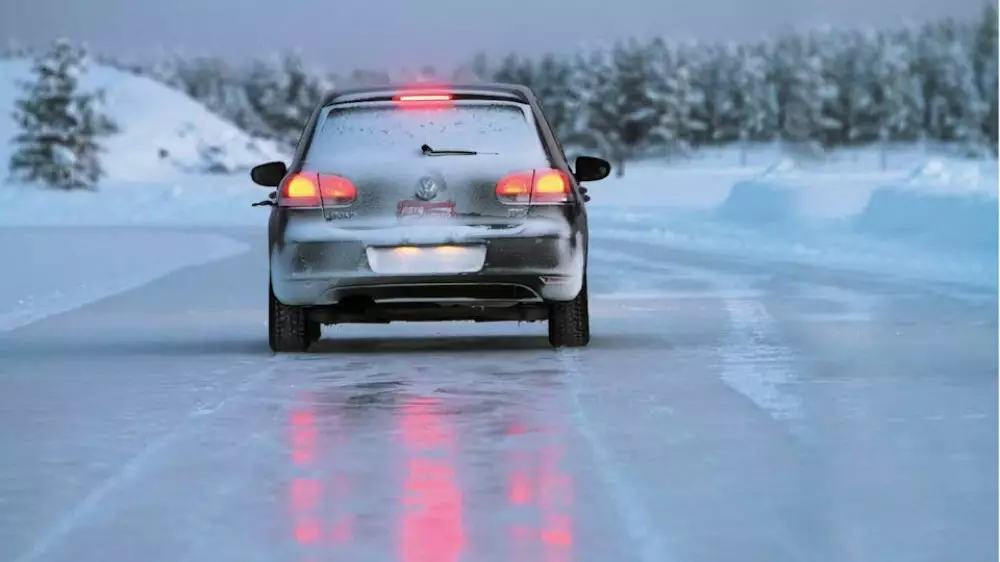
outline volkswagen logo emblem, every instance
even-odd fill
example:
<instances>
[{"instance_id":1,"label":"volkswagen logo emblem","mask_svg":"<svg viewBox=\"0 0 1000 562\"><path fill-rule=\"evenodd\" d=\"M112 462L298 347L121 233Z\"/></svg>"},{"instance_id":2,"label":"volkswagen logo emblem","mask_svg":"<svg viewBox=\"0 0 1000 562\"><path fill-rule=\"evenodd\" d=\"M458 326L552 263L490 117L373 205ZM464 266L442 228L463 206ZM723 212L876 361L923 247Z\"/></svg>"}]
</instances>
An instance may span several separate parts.
<instances>
[{"instance_id":1,"label":"volkswagen logo emblem","mask_svg":"<svg viewBox=\"0 0 1000 562\"><path fill-rule=\"evenodd\" d=\"M418 182L417 189L415 194L420 200L429 201L435 198L442 187L437 179L430 177L423 177Z\"/></svg>"}]
</instances>

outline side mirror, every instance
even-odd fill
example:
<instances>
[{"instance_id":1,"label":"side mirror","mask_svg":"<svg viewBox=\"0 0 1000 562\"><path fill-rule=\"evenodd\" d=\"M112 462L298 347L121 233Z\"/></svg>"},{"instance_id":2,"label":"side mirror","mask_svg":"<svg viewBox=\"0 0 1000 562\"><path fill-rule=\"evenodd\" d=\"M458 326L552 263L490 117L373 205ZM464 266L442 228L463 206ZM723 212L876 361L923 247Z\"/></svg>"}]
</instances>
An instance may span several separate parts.
<instances>
[{"instance_id":1,"label":"side mirror","mask_svg":"<svg viewBox=\"0 0 1000 562\"><path fill-rule=\"evenodd\" d=\"M261 186L274 188L278 186L287 173L287 167L283 162L275 161L255 166L250 173L252 181Z\"/></svg>"},{"instance_id":2,"label":"side mirror","mask_svg":"<svg viewBox=\"0 0 1000 562\"><path fill-rule=\"evenodd\" d=\"M581 182L598 181L607 177L611 171L611 166L609 162L600 158L588 156L580 156L575 159L574 175L577 180Z\"/></svg>"}]
</instances>

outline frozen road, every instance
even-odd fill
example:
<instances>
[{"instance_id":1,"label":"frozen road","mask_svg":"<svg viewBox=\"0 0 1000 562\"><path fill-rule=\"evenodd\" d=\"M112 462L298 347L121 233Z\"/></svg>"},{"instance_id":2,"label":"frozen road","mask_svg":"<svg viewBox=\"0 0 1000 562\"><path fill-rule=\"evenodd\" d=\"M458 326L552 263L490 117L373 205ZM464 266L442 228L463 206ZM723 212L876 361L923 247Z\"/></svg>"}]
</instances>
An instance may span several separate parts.
<instances>
[{"instance_id":1,"label":"frozen road","mask_svg":"<svg viewBox=\"0 0 1000 562\"><path fill-rule=\"evenodd\" d=\"M539 561L978 562L997 558L997 322L995 297L947 295L941 291L801 268L764 266L607 241L595 242L591 264L593 343L587 350L557 353L547 348L543 325L407 325L325 328L324 340L309 354L272 357L266 345L266 263L260 239L247 237L252 253L182 270L132 290L0 335L0 560L7 562Z\"/></svg>"}]
</instances>

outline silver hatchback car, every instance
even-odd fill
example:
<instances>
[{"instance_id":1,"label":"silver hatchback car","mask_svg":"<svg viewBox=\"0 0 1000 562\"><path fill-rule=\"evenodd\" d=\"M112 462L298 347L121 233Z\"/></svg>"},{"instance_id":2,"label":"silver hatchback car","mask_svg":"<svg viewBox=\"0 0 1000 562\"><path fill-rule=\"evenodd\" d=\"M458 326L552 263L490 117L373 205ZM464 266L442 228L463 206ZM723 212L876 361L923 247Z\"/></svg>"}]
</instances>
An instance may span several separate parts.
<instances>
[{"instance_id":1,"label":"silver hatchback car","mask_svg":"<svg viewBox=\"0 0 1000 562\"><path fill-rule=\"evenodd\" d=\"M336 92L322 101L304 129L290 167L275 161L253 168L252 181L277 191L259 205L272 206L269 224L270 284L269 342L275 352L304 351L321 336L321 324L382 323L400 321L548 321L549 342L556 347L584 347L590 340L586 277L588 237L585 182L603 179L611 172L608 161L581 155L571 168L534 95L526 88L512 85L393 87Z\"/></svg>"}]
</instances>

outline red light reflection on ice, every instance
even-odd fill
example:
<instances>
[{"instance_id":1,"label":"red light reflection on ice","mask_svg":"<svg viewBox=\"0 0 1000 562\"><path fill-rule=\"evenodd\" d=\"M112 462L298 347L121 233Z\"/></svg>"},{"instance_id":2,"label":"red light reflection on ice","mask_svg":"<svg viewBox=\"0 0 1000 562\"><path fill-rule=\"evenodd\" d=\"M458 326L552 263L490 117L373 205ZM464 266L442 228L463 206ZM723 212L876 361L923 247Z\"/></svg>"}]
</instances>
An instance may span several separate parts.
<instances>
[{"instance_id":1,"label":"red light reflection on ice","mask_svg":"<svg viewBox=\"0 0 1000 562\"><path fill-rule=\"evenodd\" d=\"M572 557L572 548L574 539L571 512L573 501L573 485L571 477L559 468L564 448L563 444L545 447L541 452L540 489L540 505L543 515L543 525L540 538L544 546L545 562L568 562Z\"/></svg>"},{"instance_id":2,"label":"red light reflection on ice","mask_svg":"<svg viewBox=\"0 0 1000 562\"><path fill-rule=\"evenodd\" d=\"M291 435L293 463L297 465L305 465L311 463L315 458L317 435L317 431L315 423L315 414L310 410L296 410L291 415Z\"/></svg>"},{"instance_id":3,"label":"red light reflection on ice","mask_svg":"<svg viewBox=\"0 0 1000 562\"><path fill-rule=\"evenodd\" d=\"M331 540L335 543L341 544L349 542L352 539L354 530L354 513L342 513L336 517L335 515L331 528ZM336 510L341 510L345 508L350 494L350 481L346 474L337 474L332 477L331 495L332 495Z\"/></svg>"},{"instance_id":4,"label":"red light reflection on ice","mask_svg":"<svg viewBox=\"0 0 1000 562\"><path fill-rule=\"evenodd\" d=\"M322 493L322 487L321 482L315 479L303 478L294 478L291 483L290 492L292 508L295 513L315 511L318 506L320 497Z\"/></svg>"},{"instance_id":5,"label":"red light reflection on ice","mask_svg":"<svg viewBox=\"0 0 1000 562\"><path fill-rule=\"evenodd\" d=\"M546 562L567 562L571 560L574 536L572 515L573 493L573 483L571 477L560 469L564 445L548 443L539 448L514 448L507 454L508 472L507 501L515 510L515 517L541 521L539 526L523 523L510 524L508 531L511 548L509 560L518 562L525 560L542 560ZM509 425L506 432L509 439L527 433L527 429L519 423ZM551 440L555 435L545 431L536 433L536 437Z\"/></svg>"},{"instance_id":6,"label":"red light reflection on ice","mask_svg":"<svg viewBox=\"0 0 1000 562\"><path fill-rule=\"evenodd\" d=\"M404 443L408 454L403 505L401 548L401 557L404 562L458 562L465 545L465 531L463 521L463 496L455 481L455 470L453 462L456 446L454 429L436 412L437 400L414 399L403 406L401 420Z\"/></svg>"},{"instance_id":7,"label":"red light reflection on ice","mask_svg":"<svg viewBox=\"0 0 1000 562\"><path fill-rule=\"evenodd\" d=\"M346 507L350 489L350 482L346 474L336 474L327 478L317 460L321 436L323 445L327 450L337 447L341 442L335 419L328 416L324 418L324 426L332 429L325 435L320 435L316 414L311 408L311 400L303 399L304 406L292 412L289 417L289 439L291 446L291 461L299 475L292 478L288 486L288 496L293 538L300 545L342 544L351 541L354 522L352 513L341 513Z\"/></svg>"},{"instance_id":8,"label":"red light reflection on ice","mask_svg":"<svg viewBox=\"0 0 1000 562\"><path fill-rule=\"evenodd\" d=\"M322 536L322 525L317 513L322 494L322 484L319 480L309 477L296 477L291 480L288 490L294 537L299 544L313 544L319 542ZM302 409L291 412L289 423L292 461L294 465L304 468L313 463L316 453L318 431L314 412L308 409Z\"/></svg>"}]
</instances>

